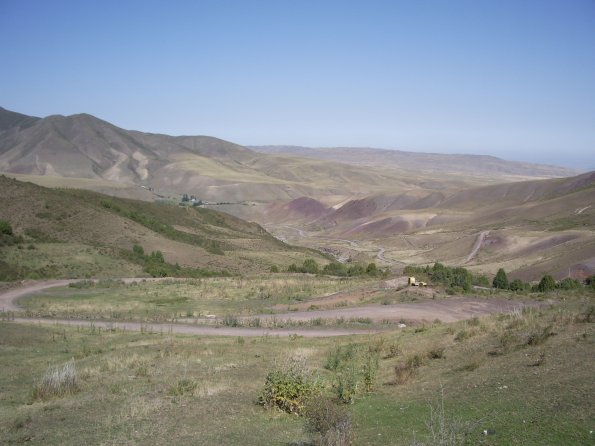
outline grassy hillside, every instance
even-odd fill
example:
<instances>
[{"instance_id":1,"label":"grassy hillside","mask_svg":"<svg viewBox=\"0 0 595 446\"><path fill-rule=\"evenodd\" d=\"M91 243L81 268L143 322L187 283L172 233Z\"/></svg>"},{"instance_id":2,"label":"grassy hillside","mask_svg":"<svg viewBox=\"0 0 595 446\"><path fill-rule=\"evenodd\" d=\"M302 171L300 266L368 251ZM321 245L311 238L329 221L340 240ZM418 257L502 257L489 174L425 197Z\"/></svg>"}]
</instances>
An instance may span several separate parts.
<instances>
[{"instance_id":1,"label":"grassy hillside","mask_svg":"<svg viewBox=\"0 0 595 446\"><path fill-rule=\"evenodd\" d=\"M125 276L138 270L139 258L129 256L134 244L140 245L147 255L153 251L162 251L166 262L190 268L204 268L214 271L246 272L268 270L273 264L283 268L292 263L303 261L307 257L322 259L317 253L303 248L293 248L273 238L259 226L219 212L206 209L114 198L88 191L48 189L28 183L24 183L0 176L0 218L9 222L20 241L0 249L0 259L18 270L23 266L23 271L43 277ZM78 270L65 266L78 264L72 260L85 254L91 257L88 261L80 261ZM46 258L48 265L42 263ZM123 267L122 262L130 266Z\"/></svg>"}]
</instances>

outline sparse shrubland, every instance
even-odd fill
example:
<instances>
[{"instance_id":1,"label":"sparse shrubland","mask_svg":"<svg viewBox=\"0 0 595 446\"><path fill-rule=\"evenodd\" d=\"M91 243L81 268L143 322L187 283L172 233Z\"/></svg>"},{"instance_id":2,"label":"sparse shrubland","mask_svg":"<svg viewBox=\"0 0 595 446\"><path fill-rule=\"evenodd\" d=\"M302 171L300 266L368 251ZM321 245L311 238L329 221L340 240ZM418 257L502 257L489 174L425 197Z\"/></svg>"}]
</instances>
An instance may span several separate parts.
<instances>
[{"instance_id":1,"label":"sparse shrubland","mask_svg":"<svg viewBox=\"0 0 595 446\"><path fill-rule=\"evenodd\" d=\"M165 261L162 251L154 251L149 254L145 254L144 250L141 245L135 244L131 252L124 252L124 255L133 261L143 266L144 271L153 277L173 277L196 278L221 276L225 277L231 275L226 271L210 271L206 269L181 267L177 264L174 265Z\"/></svg>"}]
</instances>

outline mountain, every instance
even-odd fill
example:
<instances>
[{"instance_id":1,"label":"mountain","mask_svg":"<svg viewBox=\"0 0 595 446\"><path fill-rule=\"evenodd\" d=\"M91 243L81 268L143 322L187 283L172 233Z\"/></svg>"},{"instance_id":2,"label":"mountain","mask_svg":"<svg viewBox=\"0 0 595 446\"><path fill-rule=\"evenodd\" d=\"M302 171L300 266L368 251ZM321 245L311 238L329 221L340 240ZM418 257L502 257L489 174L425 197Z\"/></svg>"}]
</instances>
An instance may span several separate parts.
<instances>
[{"instance_id":1,"label":"mountain","mask_svg":"<svg viewBox=\"0 0 595 446\"><path fill-rule=\"evenodd\" d=\"M74 187L95 190L113 195L150 200L161 197L176 197L187 193L211 202L241 203L252 202L267 203L278 200L289 200L305 196L331 203L378 194L456 191L475 186L499 183L520 178L561 174L568 171L521 168L513 163L495 160L509 169L482 169L476 167L486 159L472 163L458 162L460 167L429 173L411 164L403 167L385 162L376 155L397 156L389 151L370 151L363 153L347 150L345 158L326 160L282 154L263 154L239 145L209 136L173 136L126 130L87 114L67 116L55 115L44 118L29 117L0 108L0 172L12 174L21 179L55 187ZM362 160L370 154L369 167ZM361 163L350 163L357 157ZM457 164L451 160L449 166Z\"/></svg>"},{"instance_id":2,"label":"mountain","mask_svg":"<svg viewBox=\"0 0 595 446\"><path fill-rule=\"evenodd\" d=\"M16 130L23 129L35 124L40 118L25 115L7 110L1 107L0 108L0 133L11 129Z\"/></svg>"},{"instance_id":3,"label":"mountain","mask_svg":"<svg viewBox=\"0 0 595 446\"><path fill-rule=\"evenodd\" d=\"M411 152L370 148L343 147L331 148L315 148L295 146L250 146L250 148L261 153L272 154L281 154L319 159L323 160L340 162L354 165L390 169L399 169L415 172L435 172L467 175L472 176L498 176L534 177L547 178L572 176L581 172L577 170L557 166L509 161L486 155L446 154Z\"/></svg>"}]
</instances>

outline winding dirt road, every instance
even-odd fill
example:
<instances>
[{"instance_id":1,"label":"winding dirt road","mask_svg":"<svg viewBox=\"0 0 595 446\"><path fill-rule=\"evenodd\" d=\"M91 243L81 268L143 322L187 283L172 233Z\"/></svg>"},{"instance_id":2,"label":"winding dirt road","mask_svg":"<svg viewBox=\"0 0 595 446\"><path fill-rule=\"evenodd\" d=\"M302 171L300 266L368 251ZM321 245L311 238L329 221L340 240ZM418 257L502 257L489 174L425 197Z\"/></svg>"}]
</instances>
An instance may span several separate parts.
<instances>
[{"instance_id":1,"label":"winding dirt road","mask_svg":"<svg viewBox=\"0 0 595 446\"><path fill-rule=\"evenodd\" d=\"M364 319L379 322L385 321L394 322L406 321L413 322L432 322L438 319L443 322L452 322L489 314L510 312L525 306L534 307L539 306L539 302L527 301L513 301L500 299L459 298L455 297L443 300L428 300L419 302L388 305L371 305L336 308L324 310L300 311L272 314L262 314L237 318L246 321L257 318L265 324L273 321L295 323L313 321L319 319L333 320L340 319L347 321ZM13 321L19 323L51 324L68 325L137 331L145 331L157 333L178 333L200 335L231 336L286 336L297 335L307 337L322 337L367 334L374 333L379 330L372 330L328 327L322 328L304 328L300 327L284 328L255 328L218 326L208 325L212 320L202 319L172 323L115 322L92 320L24 318L15 313ZM49 281L32 282L0 293L0 309L11 312L17 312L21 310L16 301L21 297L55 287L65 286L78 280L47 280ZM127 283L145 280L173 280L169 278L148 279L129 278L121 280Z\"/></svg>"}]
</instances>

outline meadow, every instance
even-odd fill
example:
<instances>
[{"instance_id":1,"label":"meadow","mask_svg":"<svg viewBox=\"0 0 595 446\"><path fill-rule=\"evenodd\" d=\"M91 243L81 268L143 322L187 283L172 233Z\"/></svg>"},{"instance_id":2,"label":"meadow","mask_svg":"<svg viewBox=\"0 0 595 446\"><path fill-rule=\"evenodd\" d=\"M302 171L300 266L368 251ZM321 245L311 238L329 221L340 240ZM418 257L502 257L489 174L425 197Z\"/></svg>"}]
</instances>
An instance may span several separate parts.
<instances>
[{"instance_id":1,"label":"meadow","mask_svg":"<svg viewBox=\"0 0 595 446\"><path fill-rule=\"evenodd\" d=\"M595 418L593 368L595 361L595 314L592 296L581 291L557 296L549 307L472 319L450 324L437 323L370 335L315 339L299 337L205 337L54 326L25 325L0 321L0 386L4 398L0 406L0 427L5 443L58 444L264 444L293 445L321 444L319 436L306 428L305 418L256 404L269 372L291 359L300 358L320 384L322 394L333 400L341 397L345 377L356 375L350 404L338 403L350 413L353 445L509 444L536 445L549 444L588 444L593 441L593 422ZM66 392L41 392L49 367L71 364L76 370L76 381ZM359 380L362 356L377 358L377 367L364 386ZM439 443L439 439L452 438L452 443Z\"/></svg>"},{"instance_id":2,"label":"meadow","mask_svg":"<svg viewBox=\"0 0 595 446\"><path fill-rule=\"evenodd\" d=\"M52 289L19 300L30 316L95 319L160 321L184 318L200 318L209 315L224 316L245 316L273 312L273 307L290 308L294 304L307 301L315 296L322 296L359 287L376 285L379 279L367 278L342 278L297 274L271 274L265 275L178 280L166 280L159 282L140 281L128 284L115 280L100 281L96 284L84 281L69 287Z\"/></svg>"}]
</instances>

